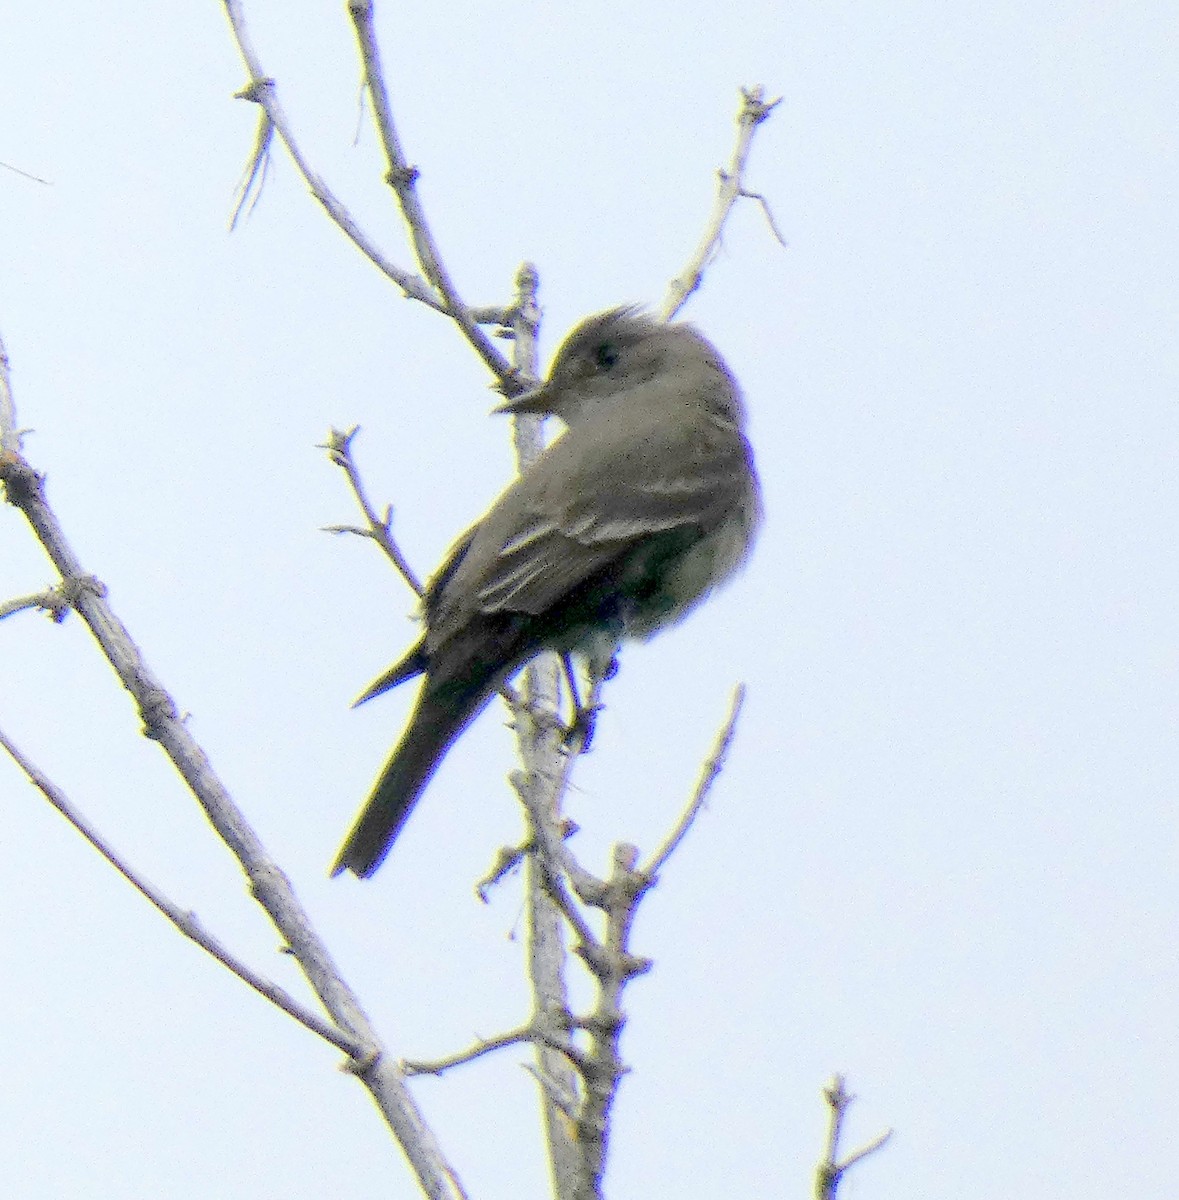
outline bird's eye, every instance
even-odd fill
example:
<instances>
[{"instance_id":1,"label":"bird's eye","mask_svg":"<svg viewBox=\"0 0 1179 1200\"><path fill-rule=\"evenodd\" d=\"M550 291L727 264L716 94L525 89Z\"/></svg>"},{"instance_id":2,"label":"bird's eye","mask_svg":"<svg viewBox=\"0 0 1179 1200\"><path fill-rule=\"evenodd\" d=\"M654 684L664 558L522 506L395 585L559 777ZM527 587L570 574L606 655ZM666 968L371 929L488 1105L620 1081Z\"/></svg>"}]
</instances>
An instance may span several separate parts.
<instances>
[{"instance_id":1,"label":"bird's eye","mask_svg":"<svg viewBox=\"0 0 1179 1200\"><path fill-rule=\"evenodd\" d=\"M617 363L619 356L618 348L612 343L603 342L596 347L593 353L593 359L596 366L599 370L608 371Z\"/></svg>"}]
</instances>

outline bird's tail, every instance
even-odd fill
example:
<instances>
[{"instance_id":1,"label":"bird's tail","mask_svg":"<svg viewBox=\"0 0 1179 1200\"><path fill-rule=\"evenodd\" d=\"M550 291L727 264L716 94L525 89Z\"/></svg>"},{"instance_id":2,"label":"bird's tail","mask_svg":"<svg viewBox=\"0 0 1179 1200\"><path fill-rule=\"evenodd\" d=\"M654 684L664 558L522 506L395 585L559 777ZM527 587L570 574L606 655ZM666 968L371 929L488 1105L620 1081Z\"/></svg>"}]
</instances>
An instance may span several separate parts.
<instances>
[{"instance_id":1,"label":"bird's tail","mask_svg":"<svg viewBox=\"0 0 1179 1200\"><path fill-rule=\"evenodd\" d=\"M431 689L427 680L404 735L386 764L366 804L349 833L332 867L333 877L348 869L361 878L371 876L383 861L442 757L479 710L484 696L477 694L466 696L457 705L451 698L441 699Z\"/></svg>"}]
</instances>

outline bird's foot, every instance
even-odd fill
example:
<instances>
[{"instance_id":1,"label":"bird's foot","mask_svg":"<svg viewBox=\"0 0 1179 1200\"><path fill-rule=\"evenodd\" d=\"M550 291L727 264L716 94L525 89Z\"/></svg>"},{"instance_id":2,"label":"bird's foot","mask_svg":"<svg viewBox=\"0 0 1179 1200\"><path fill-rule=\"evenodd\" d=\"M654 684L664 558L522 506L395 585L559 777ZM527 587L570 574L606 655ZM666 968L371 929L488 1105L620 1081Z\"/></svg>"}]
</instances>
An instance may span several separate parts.
<instances>
[{"instance_id":1,"label":"bird's foot","mask_svg":"<svg viewBox=\"0 0 1179 1200\"><path fill-rule=\"evenodd\" d=\"M573 720L567 728L565 733L564 744L567 751L572 754L585 754L590 748L594 734L597 714L604 706L600 704L592 704L584 707L579 706L575 711Z\"/></svg>"}]
</instances>

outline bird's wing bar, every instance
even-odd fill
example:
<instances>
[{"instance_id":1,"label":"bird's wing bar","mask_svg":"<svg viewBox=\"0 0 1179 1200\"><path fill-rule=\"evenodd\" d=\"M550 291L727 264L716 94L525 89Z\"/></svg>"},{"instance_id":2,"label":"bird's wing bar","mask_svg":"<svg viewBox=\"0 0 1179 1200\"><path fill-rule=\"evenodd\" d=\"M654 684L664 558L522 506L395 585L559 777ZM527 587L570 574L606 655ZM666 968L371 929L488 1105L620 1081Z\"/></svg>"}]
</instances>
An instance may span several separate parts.
<instances>
[{"instance_id":1,"label":"bird's wing bar","mask_svg":"<svg viewBox=\"0 0 1179 1200\"><path fill-rule=\"evenodd\" d=\"M703 537L723 519L733 499L731 464L712 464L709 469L698 468L689 476L640 478L630 488L616 487L605 495L589 496L580 492L561 514L533 511L514 536L505 540L479 587L478 604L482 612L519 612L541 614L595 574L622 560L642 541L672 531Z\"/></svg>"},{"instance_id":2,"label":"bird's wing bar","mask_svg":"<svg viewBox=\"0 0 1179 1200\"><path fill-rule=\"evenodd\" d=\"M625 398L626 408L607 401L552 445L500 500L461 544L433 587L426 617L432 632L444 641L452 621L466 621L463 612L543 614L598 573L624 561L644 539L678 531L689 541L706 535L724 521L739 499L745 468L739 446L710 420L705 409L684 414L678 390L651 383Z\"/></svg>"}]
</instances>

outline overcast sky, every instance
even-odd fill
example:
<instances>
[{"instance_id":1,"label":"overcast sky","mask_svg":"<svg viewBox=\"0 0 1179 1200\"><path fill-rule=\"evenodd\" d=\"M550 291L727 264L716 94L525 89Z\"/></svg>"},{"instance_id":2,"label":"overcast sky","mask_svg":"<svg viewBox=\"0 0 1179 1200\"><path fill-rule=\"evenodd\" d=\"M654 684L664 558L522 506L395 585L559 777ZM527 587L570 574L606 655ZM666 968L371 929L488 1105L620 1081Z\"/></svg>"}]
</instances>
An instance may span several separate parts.
<instances>
[{"instance_id":1,"label":"overcast sky","mask_svg":"<svg viewBox=\"0 0 1179 1200\"><path fill-rule=\"evenodd\" d=\"M615 840L655 847L683 804L739 679L750 693L729 769L638 920L634 944L656 967L633 985L608 1183L612 1197L808 1195L826 1121L819 1090L836 1069L851 1077L851 1144L894 1126L896 1138L845 1185L858 1200L1174 1194L1179 947L1177 679L1179 12L1173 4L713 3L460 3L377 6L392 95L421 193L458 286L471 303L503 303L522 259L540 268L545 358L579 317L621 302L657 303L699 238L744 83L785 97L754 146L749 184L770 200L790 248L778 247L754 203L737 210L703 288L685 312L724 352L746 392L768 517L748 571L682 626L626 653L570 801L585 864L603 869ZM341 477L316 448L330 425L363 427L355 449L375 497L394 503L401 546L424 575L512 476L508 426L489 418L489 375L441 317L404 299L336 231L280 153L250 218L229 234L233 195L254 141L256 109L232 96L247 82L219 4L115 5L9 5L0 20L0 160L48 184L0 168L0 316L29 457L77 548L298 891L396 1054L440 1056L525 1019L519 883L508 880L484 908L471 886L519 828L503 712L493 707L453 752L375 880L327 880L326 868L409 710L410 689L350 712L349 701L414 638L411 597L368 544L318 531L355 515ZM183 941L89 850L7 762L0 762L3 994L0 1190L10 1197L310 1198L416 1194L399 1152L340 1058ZM301 990L295 969L80 623L22 615L0 624L0 725L151 878L265 972ZM389 255L412 265L365 114L345 5L246 0L255 44L317 167ZM526 1054L508 1051L414 1088L473 1199L539 1197L547 1188ZM46 586L54 575L14 509L0 515L1 600Z\"/></svg>"}]
</instances>

